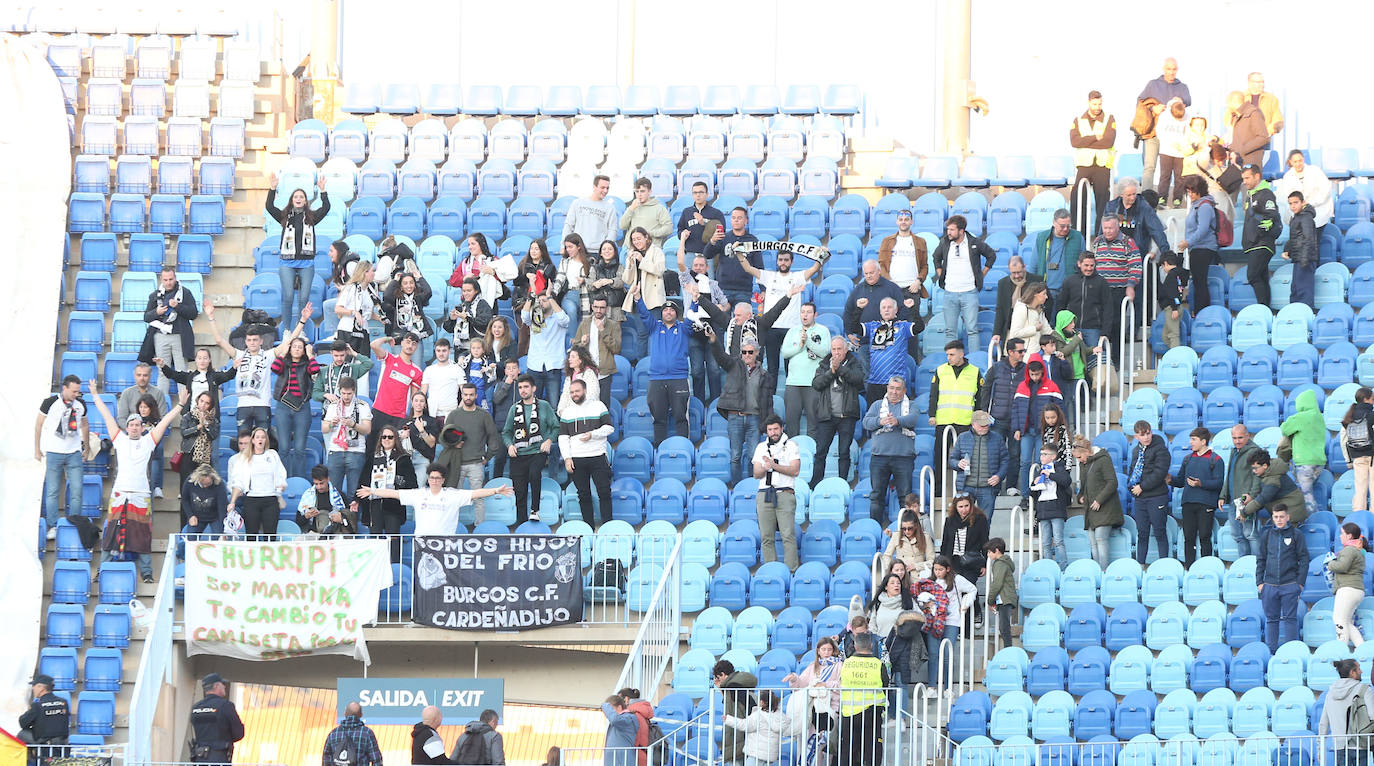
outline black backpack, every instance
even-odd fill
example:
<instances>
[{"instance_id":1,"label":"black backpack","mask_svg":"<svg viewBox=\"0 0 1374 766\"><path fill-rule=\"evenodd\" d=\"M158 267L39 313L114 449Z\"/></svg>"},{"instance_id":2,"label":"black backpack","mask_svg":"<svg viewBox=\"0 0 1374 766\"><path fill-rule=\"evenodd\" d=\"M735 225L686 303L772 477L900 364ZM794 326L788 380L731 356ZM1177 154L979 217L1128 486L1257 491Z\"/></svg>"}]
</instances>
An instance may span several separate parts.
<instances>
[{"instance_id":1,"label":"black backpack","mask_svg":"<svg viewBox=\"0 0 1374 766\"><path fill-rule=\"evenodd\" d=\"M670 743L666 742L664 732L656 722L650 721L648 727L649 766L663 766L667 761L667 749Z\"/></svg>"},{"instance_id":2,"label":"black backpack","mask_svg":"<svg viewBox=\"0 0 1374 766\"><path fill-rule=\"evenodd\" d=\"M460 741L453 755L453 763L460 764L489 764L484 738L482 734L469 734Z\"/></svg>"},{"instance_id":3,"label":"black backpack","mask_svg":"<svg viewBox=\"0 0 1374 766\"><path fill-rule=\"evenodd\" d=\"M591 580L591 587L615 588L623 592L626 588L627 576L622 563L616 558L609 558L595 564L592 571Z\"/></svg>"},{"instance_id":4,"label":"black backpack","mask_svg":"<svg viewBox=\"0 0 1374 766\"><path fill-rule=\"evenodd\" d=\"M1370 448L1374 443L1369 422L1369 415L1353 420L1346 428L1346 442L1348 447L1352 449L1363 450Z\"/></svg>"},{"instance_id":5,"label":"black backpack","mask_svg":"<svg viewBox=\"0 0 1374 766\"><path fill-rule=\"evenodd\" d=\"M332 761L333 766L356 766L358 761L356 750L345 744L336 752Z\"/></svg>"}]
</instances>

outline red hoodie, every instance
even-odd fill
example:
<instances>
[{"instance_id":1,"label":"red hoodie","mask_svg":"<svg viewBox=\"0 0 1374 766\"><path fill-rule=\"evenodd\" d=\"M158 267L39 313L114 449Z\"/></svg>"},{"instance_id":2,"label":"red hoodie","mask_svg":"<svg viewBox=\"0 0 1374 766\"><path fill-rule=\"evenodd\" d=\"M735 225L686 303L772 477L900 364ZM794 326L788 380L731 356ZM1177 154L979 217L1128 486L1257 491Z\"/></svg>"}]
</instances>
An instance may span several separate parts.
<instances>
[{"instance_id":1,"label":"red hoodie","mask_svg":"<svg viewBox=\"0 0 1374 766\"><path fill-rule=\"evenodd\" d=\"M647 766L648 759L647 747L649 743L649 726L654 713L654 708L649 701L641 699L629 704L626 709L636 715L639 724L635 738L635 745L638 749L638 766Z\"/></svg>"}]
</instances>

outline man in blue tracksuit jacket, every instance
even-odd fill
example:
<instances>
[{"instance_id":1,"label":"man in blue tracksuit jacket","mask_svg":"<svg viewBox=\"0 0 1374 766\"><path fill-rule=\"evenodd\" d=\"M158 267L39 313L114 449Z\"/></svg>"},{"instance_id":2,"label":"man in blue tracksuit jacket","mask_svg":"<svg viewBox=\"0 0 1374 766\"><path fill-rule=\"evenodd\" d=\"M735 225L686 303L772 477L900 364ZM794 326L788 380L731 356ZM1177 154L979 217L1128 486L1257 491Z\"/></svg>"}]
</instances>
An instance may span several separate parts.
<instances>
[{"instance_id":1,"label":"man in blue tracksuit jacket","mask_svg":"<svg viewBox=\"0 0 1374 766\"><path fill-rule=\"evenodd\" d=\"M1256 554L1256 578L1266 619L1265 639L1272 656L1282 643L1298 638L1297 610L1298 602L1309 565L1309 553L1302 531L1290 523L1290 516L1286 506L1279 504L1271 508L1271 523L1260 530Z\"/></svg>"},{"instance_id":2,"label":"man in blue tracksuit jacket","mask_svg":"<svg viewBox=\"0 0 1374 766\"><path fill-rule=\"evenodd\" d=\"M687 418L689 389L689 343L692 332L691 325L680 321L681 303L677 298L670 298L662 307L662 320L655 318L643 301L636 285L635 290L636 308L649 336L650 380L647 396L649 408L654 419L654 431L655 443L661 443L667 436L668 418L672 419L675 435L686 437L688 432Z\"/></svg>"}]
</instances>

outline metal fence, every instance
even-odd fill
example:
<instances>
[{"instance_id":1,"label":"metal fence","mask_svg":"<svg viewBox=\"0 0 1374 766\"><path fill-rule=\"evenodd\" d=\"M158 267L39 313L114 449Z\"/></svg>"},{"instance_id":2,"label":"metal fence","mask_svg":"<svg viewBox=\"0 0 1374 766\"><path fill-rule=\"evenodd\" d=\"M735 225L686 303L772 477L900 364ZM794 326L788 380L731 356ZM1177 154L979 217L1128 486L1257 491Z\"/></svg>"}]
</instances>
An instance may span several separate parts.
<instances>
[{"instance_id":1,"label":"metal fence","mask_svg":"<svg viewBox=\"0 0 1374 766\"><path fill-rule=\"evenodd\" d=\"M1102 735L1085 742L1073 741L1067 735L1068 727L1065 723L1057 733L1038 731L1030 724L1026 735L1000 733L996 742L982 735L964 739L956 748L955 766L1073 766L1193 766L1197 764L1240 766L1363 766L1368 765L1371 742L1347 743L1348 738L1309 734L1280 735L1264 732L1246 737L1216 736L1200 739L1192 736L1185 723L1179 735L1165 738L1146 733L1128 741L1115 740L1109 735ZM1365 735L1363 739L1370 740L1374 735Z\"/></svg>"},{"instance_id":2,"label":"metal fence","mask_svg":"<svg viewBox=\"0 0 1374 766\"><path fill-rule=\"evenodd\" d=\"M73 766L195 766L187 761L165 761L151 760L148 755L136 753L132 744L119 744L98 745L74 744L62 745L29 745L27 763L42 766L57 766L64 763ZM235 762L235 766L282 766L274 763Z\"/></svg>"},{"instance_id":3,"label":"metal fence","mask_svg":"<svg viewBox=\"0 0 1374 766\"><path fill-rule=\"evenodd\" d=\"M677 540L668 556L662 575L655 588L634 643L630 649L616 688L634 688L652 696L656 694L665 672L676 660L682 637L681 593L682 539L677 535Z\"/></svg>"}]
</instances>

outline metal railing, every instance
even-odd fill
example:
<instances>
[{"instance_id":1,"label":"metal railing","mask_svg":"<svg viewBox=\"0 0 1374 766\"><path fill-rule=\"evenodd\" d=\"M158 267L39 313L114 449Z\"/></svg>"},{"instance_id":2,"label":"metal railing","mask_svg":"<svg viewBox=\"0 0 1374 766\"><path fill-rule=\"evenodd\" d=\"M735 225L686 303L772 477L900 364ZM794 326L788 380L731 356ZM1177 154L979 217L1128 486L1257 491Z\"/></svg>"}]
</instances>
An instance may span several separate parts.
<instances>
[{"instance_id":1,"label":"metal railing","mask_svg":"<svg viewBox=\"0 0 1374 766\"><path fill-rule=\"evenodd\" d=\"M1003 741L1011 735L1002 731L992 742L974 743L967 739L956 745L957 757L954 762L963 766L988 766L999 761L1006 763L1075 764L1093 766L1103 766L1126 759L1133 763L1151 762L1156 766L1187 766L1203 759L1200 755L1209 741L1205 736L1190 740L1169 739L1161 736L1159 740L1141 741L1073 741L1008 744ZM1369 743L1362 743L1362 748L1346 747L1346 739L1357 739L1327 735L1301 734L1278 735L1266 731L1228 741L1225 747L1229 751L1219 761L1238 766L1341 766L1367 763ZM1057 731L1045 731L1028 724L1026 733L1038 740L1069 735L1068 726L1057 727ZM1179 734L1192 733L1185 721ZM1365 753L1359 759L1351 751ZM1374 735L1362 735L1366 739L1374 739ZM1108 722L1104 734L1112 728Z\"/></svg>"},{"instance_id":2,"label":"metal railing","mask_svg":"<svg viewBox=\"0 0 1374 766\"><path fill-rule=\"evenodd\" d=\"M1141 337L1142 341L1141 357L1137 360L1143 370L1153 368L1153 354L1150 342L1152 322L1155 315L1151 310L1157 303L1160 285L1157 260L1147 255L1143 257L1142 274L1143 278L1141 292L1141 308L1138 324L1142 331Z\"/></svg>"},{"instance_id":3,"label":"metal railing","mask_svg":"<svg viewBox=\"0 0 1374 766\"><path fill-rule=\"evenodd\" d=\"M683 540L678 536L639 629L615 688L634 688L651 697L656 695L664 674L670 665L675 663L681 640L681 573Z\"/></svg>"},{"instance_id":4,"label":"metal railing","mask_svg":"<svg viewBox=\"0 0 1374 766\"><path fill-rule=\"evenodd\" d=\"M174 624L174 613L176 602L175 587L177 556L167 554L163 559L163 564L152 609L152 622L144 638L136 673L128 720L129 761L133 763L146 762L151 756L153 725L163 685L171 683ZM176 550L176 534L169 537L168 553Z\"/></svg>"},{"instance_id":5,"label":"metal railing","mask_svg":"<svg viewBox=\"0 0 1374 766\"><path fill-rule=\"evenodd\" d=\"M1118 372L1118 400L1123 406L1130 393L1134 391L1134 373L1137 360L1137 335L1135 303L1128 298L1123 298L1120 307L1120 317L1119 340L1121 351L1121 368ZM1148 333L1145 341L1148 343Z\"/></svg>"},{"instance_id":6,"label":"metal railing","mask_svg":"<svg viewBox=\"0 0 1374 766\"><path fill-rule=\"evenodd\" d=\"M132 744L115 743L99 745L71 744L65 745L27 745L28 763L47 764L51 758L53 762L84 763L103 763L112 766L195 766L188 761L166 761L152 760L147 754L137 754ZM236 766L280 766L280 764L265 762L236 762ZM141 747L148 747L146 741Z\"/></svg>"}]
</instances>

